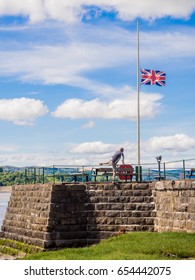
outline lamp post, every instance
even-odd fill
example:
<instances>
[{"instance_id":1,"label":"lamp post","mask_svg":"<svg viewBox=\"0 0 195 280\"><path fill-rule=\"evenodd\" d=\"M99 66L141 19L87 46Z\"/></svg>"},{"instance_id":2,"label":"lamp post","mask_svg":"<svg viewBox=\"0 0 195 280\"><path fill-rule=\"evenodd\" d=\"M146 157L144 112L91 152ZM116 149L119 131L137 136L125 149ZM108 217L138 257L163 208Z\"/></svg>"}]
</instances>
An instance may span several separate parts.
<instances>
[{"instance_id":1,"label":"lamp post","mask_svg":"<svg viewBox=\"0 0 195 280\"><path fill-rule=\"evenodd\" d=\"M162 158L162 156L157 156L159 157L156 157L158 164L158 180L160 181L161 180L161 176L160 171L161 173L160 166Z\"/></svg>"}]
</instances>

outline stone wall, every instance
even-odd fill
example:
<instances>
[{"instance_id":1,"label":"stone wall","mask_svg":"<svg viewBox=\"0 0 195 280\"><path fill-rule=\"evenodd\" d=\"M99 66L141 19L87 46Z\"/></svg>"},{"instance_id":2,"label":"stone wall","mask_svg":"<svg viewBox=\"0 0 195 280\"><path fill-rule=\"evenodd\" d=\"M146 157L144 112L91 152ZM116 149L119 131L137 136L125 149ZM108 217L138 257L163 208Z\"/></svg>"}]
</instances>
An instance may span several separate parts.
<instances>
[{"instance_id":1,"label":"stone wall","mask_svg":"<svg viewBox=\"0 0 195 280\"><path fill-rule=\"evenodd\" d=\"M136 231L154 231L154 226L155 206L153 201L152 192L148 184L128 183L121 183L117 184L107 183L95 183L75 184L45 185L17 186L13 187L9 203L2 228L3 237L12 239L46 248L65 246L82 246L92 244L111 236L120 234L121 232Z\"/></svg>"},{"instance_id":2,"label":"stone wall","mask_svg":"<svg viewBox=\"0 0 195 280\"><path fill-rule=\"evenodd\" d=\"M149 183L84 183L77 183L71 184L66 183L58 185L45 184L13 186L11 195L2 227L1 237L20 241L29 244L36 245L46 249L60 247L83 246L93 244L103 239L126 232L135 231L176 231L195 232L195 181L190 180L188 181L164 181Z\"/></svg>"},{"instance_id":3,"label":"stone wall","mask_svg":"<svg viewBox=\"0 0 195 280\"><path fill-rule=\"evenodd\" d=\"M195 232L195 181L191 180L186 180L184 181L163 181L157 182L152 184L153 190L153 194L154 200L156 207L156 212L155 225L154 230L158 232L174 231L187 232Z\"/></svg>"}]
</instances>

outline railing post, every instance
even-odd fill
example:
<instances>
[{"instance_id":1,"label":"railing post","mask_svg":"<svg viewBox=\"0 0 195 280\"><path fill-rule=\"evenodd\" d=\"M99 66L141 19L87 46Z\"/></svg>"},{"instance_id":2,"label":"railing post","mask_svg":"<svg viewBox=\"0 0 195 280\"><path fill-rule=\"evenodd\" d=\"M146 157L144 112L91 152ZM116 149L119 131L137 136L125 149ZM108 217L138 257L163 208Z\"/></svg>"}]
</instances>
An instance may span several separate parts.
<instances>
[{"instance_id":1,"label":"railing post","mask_svg":"<svg viewBox=\"0 0 195 280\"><path fill-rule=\"evenodd\" d=\"M36 182L36 168L34 168L34 185Z\"/></svg>"},{"instance_id":2,"label":"railing post","mask_svg":"<svg viewBox=\"0 0 195 280\"><path fill-rule=\"evenodd\" d=\"M55 166L53 164L53 182L55 185Z\"/></svg>"},{"instance_id":3,"label":"railing post","mask_svg":"<svg viewBox=\"0 0 195 280\"><path fill-rule=\"evenodd\" d=\"M25 169L25 184L27 184L27 169Z\"/></svg>"},{"instance_id":4,"label":"railing post","mask_svg":"<svg viewBox=\"0 0 195 280\"><path fill-rule=\"evenodd\" d=\"M164 161L163 165L163 169L164 173L163 178L164 176L164 180L166 180L166 166L164 165L166 165Z\"/></svg>"},{"instance_id":5,"label":"railing post","mask_svg":"<svg viewBox=\"0 0 195 280\"><path fill-rule=\"evenodd\" d=\"M44 172L45 170L43 166L43 185L45 183Z\"/></svg>"},{"instance_id":6,"label":"railing post","mask_svg":"<svg viewBox=\"0 0 195 280\"><path fill-rule=\"evenodd\" d=\"M150 183L150 168L148 168L148 180Z\"/></svg>"},{"instance_id":7,"label":"railing post","mask_svg":"<svg viewBox=\"0 0 195 280\"><path fill-rule=\"evenodd\" d=\"M82 166L82 184L84 181L84 166Z\"/></svg>"},{"instance_id":8,"label":"railing post","mask_svg":"<svg viewBox=\"0 0 195 280\"><path fill-rule=\"evenodd\" d=\"M38 183L41 183L40 179L41 181L41 175L40 170L42 169L38 168Z\"/></svg>"},{"instance_id":9,"label":"railing post","mask_svg":"<svg viewBox=\"0 0 195 280\"><path fill-rule=\"evenodd\" d=\"M183 160L183 178L185 179L186 178L185 171L185 160Z\"/></svg>"},{"instance_id":10,"label":"railing post","mask_svg":"<svg viewBox=\"0 0 195 280\"><path fill-rule=\"evenodd\" d=\"M142 179L142 166L136 166L136 181L139 182L140 181L141 183Z\"/></svg>"}]
</instances>

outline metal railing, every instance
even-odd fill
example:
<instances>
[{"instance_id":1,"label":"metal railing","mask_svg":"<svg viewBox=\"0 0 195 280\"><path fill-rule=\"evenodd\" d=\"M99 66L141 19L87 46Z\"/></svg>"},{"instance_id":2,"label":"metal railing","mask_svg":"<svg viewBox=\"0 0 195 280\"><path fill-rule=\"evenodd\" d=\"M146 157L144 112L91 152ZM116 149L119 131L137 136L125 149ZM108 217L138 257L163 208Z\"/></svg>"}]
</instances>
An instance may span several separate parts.
<instances>
[{"instance_id":1,"label":"metal railing","mask_svg":"<svg viewBox=\"0 0 195 280\"><path fill-rule=\"evenodd\" d=\"M83 166L79 165L52 165L54 166L42 167L28 167L23 169L19 171L21 179L17 181L17 184L29 184L42 183L42 184L50 182L54 183L73 182L103 182L112 180L112 175L104 173L100 174L97 174L96 171L100 166L94 165L87 165ZM189 159L185 160L180 160L167 162L153 163L145 163L141 164L140 177L140 181L144 182L148 182L160 180L175 180L190 179L195 178L195 163L195 159ZM138 181L138 176L137 178L138 171L136 163L131 165L134 167L134 176L132 177L132 181ZM126 181L129 181L129 177L127 174ZM120 181L119 175L115 179ZM1 179L1 172L0 177Z\"/></svg>"}]
</instances>

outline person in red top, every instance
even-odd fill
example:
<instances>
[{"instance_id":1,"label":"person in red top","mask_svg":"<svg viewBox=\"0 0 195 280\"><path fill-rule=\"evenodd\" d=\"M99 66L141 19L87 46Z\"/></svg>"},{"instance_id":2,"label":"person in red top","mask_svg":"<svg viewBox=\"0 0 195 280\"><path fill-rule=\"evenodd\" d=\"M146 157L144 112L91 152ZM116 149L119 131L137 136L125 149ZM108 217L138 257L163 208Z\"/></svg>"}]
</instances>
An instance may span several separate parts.
<instances>
[{"instance_id":1,"label":"person in red top","mask_svg":"<svg viewBox=\"0 0 195 280\"><path fill-rule=\"evenodd\" d=\"M100 163L100 165L112 165L113 171L113 175L112 179L114 182L116 173L116 168L117 164L120 160L122 157L122 164L124 164L124 148L120 148L120 150L118 151L113 155L111 160L107 162L103 163Z\"/></svg>"}]
</instances>

